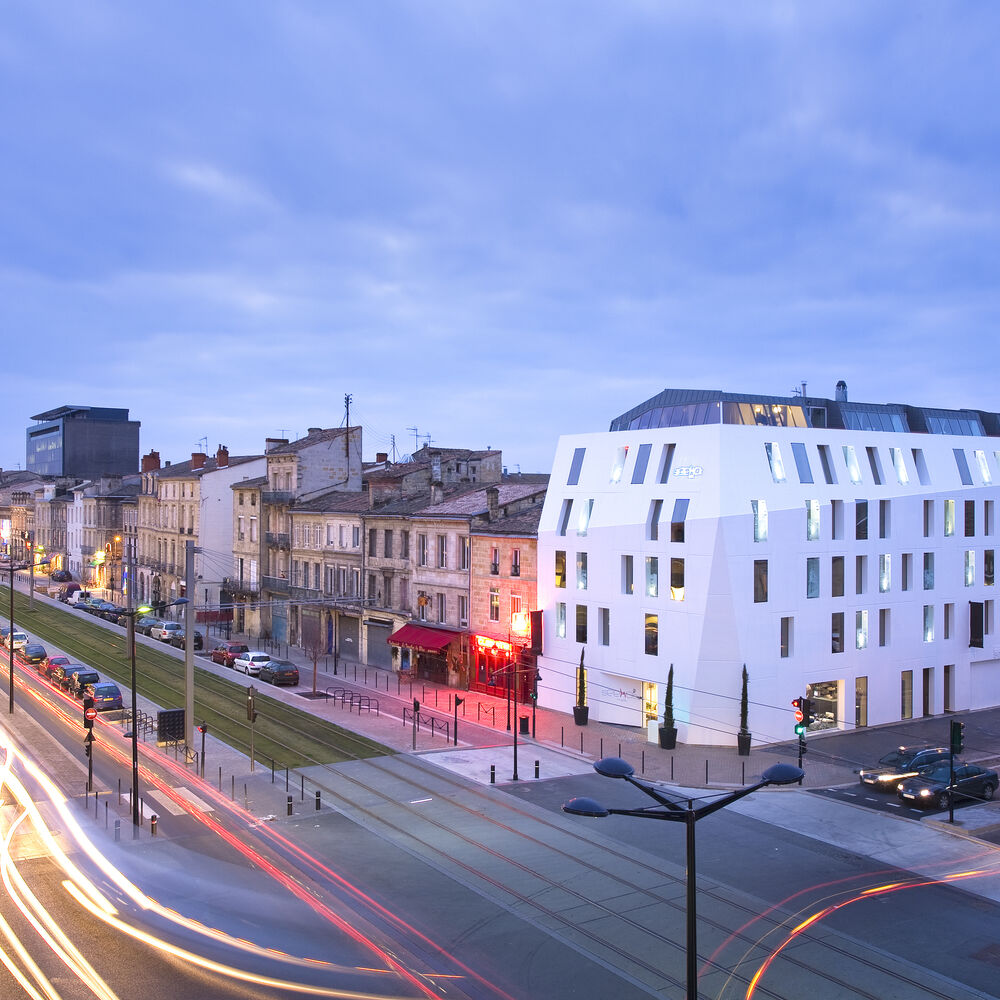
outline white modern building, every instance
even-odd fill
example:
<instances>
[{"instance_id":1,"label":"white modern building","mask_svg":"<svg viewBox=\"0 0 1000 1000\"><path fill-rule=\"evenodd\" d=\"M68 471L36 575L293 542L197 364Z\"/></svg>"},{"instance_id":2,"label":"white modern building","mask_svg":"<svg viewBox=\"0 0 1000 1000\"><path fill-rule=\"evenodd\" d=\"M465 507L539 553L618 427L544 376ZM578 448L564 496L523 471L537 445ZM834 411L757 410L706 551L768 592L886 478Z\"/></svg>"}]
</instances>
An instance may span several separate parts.
<instances>
[{"instance_id":1,"label":"white modern building","mask_svg":"<svg viewBox=\"0 0 1000 1000\"><path fill-rule=\"evenodd\" d=\"M845 384L838 383L835 400L801 395L782 398L669 389L611 422L611 431L560 438L539 530L538 605L545 610L539 701L567 711L575 701L576 672L583 649L591 719L640 727L661 716L668 667L675 665L674 709L681 742L736 745L743 664L749 672L749 727L757 743L793 739L793 697L811 696L820 726L848 728L1000 704L1000 640L995 631L995 507L1000 479L1000 415L990 412L848 402Z\"/></svg>"}]
</instances>

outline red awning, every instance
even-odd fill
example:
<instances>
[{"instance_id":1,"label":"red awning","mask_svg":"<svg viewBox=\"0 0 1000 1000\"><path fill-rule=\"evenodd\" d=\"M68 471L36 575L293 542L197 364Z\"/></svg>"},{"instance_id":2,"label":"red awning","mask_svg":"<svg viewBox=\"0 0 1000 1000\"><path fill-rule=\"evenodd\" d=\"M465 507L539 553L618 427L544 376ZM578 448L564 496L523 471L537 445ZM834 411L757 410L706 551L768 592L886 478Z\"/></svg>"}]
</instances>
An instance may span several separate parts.
<instances>
[{"instance_id":1,"label":"red awning","mask_svg":"<svg viewBox=\"0 0 1000 1000\"><path fill-rule=\"evenodd\" d=\"M405 625L389 636L387 641L391 644L408 647L420 651L435 654L439 654L453 641L458 637L459 633L443 631L410 623Z\"/></svg>"}]
</instances>

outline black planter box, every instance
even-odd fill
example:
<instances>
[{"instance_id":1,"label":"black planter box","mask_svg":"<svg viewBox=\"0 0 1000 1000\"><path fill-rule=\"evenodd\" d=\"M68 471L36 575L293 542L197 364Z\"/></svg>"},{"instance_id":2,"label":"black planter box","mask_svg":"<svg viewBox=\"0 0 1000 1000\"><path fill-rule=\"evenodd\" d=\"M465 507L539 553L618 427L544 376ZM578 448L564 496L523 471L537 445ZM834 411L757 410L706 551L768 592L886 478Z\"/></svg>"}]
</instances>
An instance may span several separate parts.
<instances>
[{"instance_id":1,"label":"black planter box","mask_svg":"<svg viewBox=\"0 0 1000 1000\"><path fill-rule=\"evenodd\" d=\"M574 721L576 725L581 726L587 725L589 717L589 706L585 706L573 705L573 711Z\"/></svg>"},{"instance_id":2,"label":"black planter box","mask_svg":"<svg viewBox=\"0 0 1000 1000\"><path fill-rule=\"evenodd\" d=\"M671 728L659 727L659 746L663 749L674 749L676 746L677 728Z\"/></svg>"}]
</instances>

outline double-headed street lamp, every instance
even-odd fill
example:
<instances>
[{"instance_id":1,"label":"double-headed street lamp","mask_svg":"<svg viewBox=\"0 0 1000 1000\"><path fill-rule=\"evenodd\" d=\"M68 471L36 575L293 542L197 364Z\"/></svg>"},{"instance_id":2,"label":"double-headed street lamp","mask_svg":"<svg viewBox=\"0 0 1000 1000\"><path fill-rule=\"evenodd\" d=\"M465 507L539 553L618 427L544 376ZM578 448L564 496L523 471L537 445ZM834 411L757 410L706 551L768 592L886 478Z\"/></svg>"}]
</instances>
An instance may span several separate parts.
<instances>
[{"instance_id":1,"label":"double-headed street lamp","mask_svg":"<svg viewBox=\"0 0 1000 1000\"><path fill-rule=\"evenodd\" d=\"M139 806L138 747L136 653L135 621L138 616L147 614L153 609L148 606L142 606L122 613L127 618L127 642L130 659L131 705L131 732L123 734L131 739L132 761L132 776L131 797L133 828L133 837L137 836L140 823ZM188 604L188 598L177 598L165 607Z\"/></svg>"},{"instance_id":2,"label":"double-headed street lamp","mask_svg":"<svg viewBox=\"0 0 1000 1000\"><path fill-rule=\"evenodd\" d=\"M573 798L563 805L563 811L570 814L591 817L605 817L611 815L621 815L681 822L686 825L686 968L687 1000L697 1000L697 939L695 849L695 825L698 819L717 811L737 800L768 785L785 785L795 783L803 777L803 771L794 765L782 763L773 765L762 773L761 780L752 785L696 806L694 800L680 796L671 797L651 782L635 776L634 767L620 757L607 757L595 762L594 769L603 776L625 780L656 801L658 805L634 809L607 808L593 799L582 797Z\"/></svg>"}]
</instances>

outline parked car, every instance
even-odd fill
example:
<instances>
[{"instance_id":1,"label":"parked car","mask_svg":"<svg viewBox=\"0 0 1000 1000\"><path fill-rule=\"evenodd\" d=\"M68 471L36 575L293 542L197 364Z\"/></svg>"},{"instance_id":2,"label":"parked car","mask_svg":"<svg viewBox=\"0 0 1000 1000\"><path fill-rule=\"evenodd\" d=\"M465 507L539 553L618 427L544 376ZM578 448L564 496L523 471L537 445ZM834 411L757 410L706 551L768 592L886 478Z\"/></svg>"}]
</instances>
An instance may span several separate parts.
<instances>
[{"instance_id":1,"label":"parked car","mask_svg":"<svg viewBox=\"0 0 1000 1000\"><path fill-rule=\"evenodd\" d=\"M122 692L114 682L106 681L100 681L93 683L89 683L84 687L83 697L91 696L94 700L94 707L99 711L121 710L123 706Z\"/></svg>"},{"instance_id":2,"label":"parked car","mask_svg":"<svg viewBox=\"0 0 1000 1000\"><path fill-rule=\"evenodd\" d=\"M274 685L284 684L296 686L299 682L299 670L295 664L286 660L270 660L259 667L258 675L261 682L268 682Z\"/></svg>"},{"instance_id":3,"label":"parked car","mask_svg":"<svg viewBox=\"0 0 1000 1000\"><path fill-rule=\"evenodd\" d=\"M111 604L102 611L99 616L108 621L118 624L127 624L126 619L127 609L117 605Z\"/></svg>"},{"instance_id":4,"label":"parked car","mask_svg":"<svg viewBox=\"0 0 1000 1000\"><path fill-rule=\"evenodd\" d=\"M72 591L67 598L67 603L75 606L82 601L90 600L90 592L82 589L77 589Z\"/></svg>"},{"instance_id":5,"label":"parked car","mask_svg":"<svg viewBox=\"0 0 1000 1000\"><path fill-rule=\"evenodd\" d=\"M211 654L212 661L227 667L232 668L236 658L243 653L249 652L249 648L246 644L234 641L227 640L216 645Z\"/></svg>"},{"instance_id":6,"label":"parked car","mask_svg":"<svg viewBox=\"0 0 1000 1000\"><path fill-rule=\"evenodd\" d=\"M900 747L882 757L875 768L860 770L859 775L861 783L871 787L887 790L895 789L900 781L916 774L922 767L943 762L948 763L950 758L950 749L942 747L916 748L910 747Z\"/></svg>"},{"instance_id":7,"label":"parked car","mask_svg":"<svg viewBox=\"0 0 1000 1000\"><path fill-rule=\"evenodd\" d=\"M235 670L243 672L248 675L258 676L262 666L270 660L270 654L260 651L247 651L234 659L233 666Z\"/></svg>"},{"instance_id":8,"label":"parked car","mask_svg":"<svg viewBox=\"0 0 1000 1000\"><path fill-rule=\"evenodd\" d=\"M0 640L6 641L6 639L9 634L11 630L9 626L0 627Z\"/></svg>"},{"instance_id":9,"label":"parked car","mask_svg":"<svg viewBox=\"0 0 1000 1000\"><path fill-rule=\"evenodd\" d=\"M78 669L68 675L68 683L65 685L68 690L78 698L82 698L84 689L87 685L99 683L101 679L99 673L89 668Z\"/></svg>"},{"instance_id":10,"label":"parked car","mask_svg":"<svg viewBox=\"0 0 1000 1000\"><path fill-rule=\"evenodd\" d=\"M180 622L166 621L161 621L158 625L151 627L148 633L150 637L163 641L168 641L172 635L178 632L183 632L184 626Z\"/></svg>"},{"instance_id":11,"label":"parked car","mask_svg":"<svg viewBox=\"0 0 1000 1000\"><path fill-rule=\"evenodd\" d=\"M61 669L70 665L72 661L67 656L57 655L48 658L46 662L39 664L39 673L48 680L53 680L53 676L57 670Z\"/></svg>"},{"instance_id":12,"label":"parked car","mask_svg":"<svg viewBox=\"0 0 1000 1000\"><path fill-rule=\"evenodd\" d=\"M55 582L63 583L71 581L71 573L67 570L63 569L59 569L52 572L51 579Z\"/></svg>"},{"instance_id":13,"label":"parked car","mask_svg":"<svg viewBox=\"0 0 1000 1000\"><path fill-rule=\"evenodd\" d=\"M949 763L938 763L922 769L915 775L906 779L898 784L897 793L900 799L919 805L943 810L949 808L950 801L988 801L993 798L1000 783L1000 777L996 771L987 769L978 765L955 762L955 784L951 785L951 767Z\"/></svg>"},{"instance_id":14,"label":"parked car","mask_svg":"<svg viewBox=\"0 0 1000 1000\"><path fill-rule=\"evenodd\" d=\"M20 631L15 631L12 633L8 632L8 634L4 639L5 646L11 647L16 650L27 645L29 641L28 635Z\"/></svg>"},{"instance_id":15,"label":"parked car","mask_svg":"<svg viewBox=\"0 0 1000 1000\"><path fill-rule=\"evenodd\" d=\"M17 657L24 663L38 666L47 660L47 652L42 644L36 643L29 643L17 650Z\"/></svg>"},{"instance_id":16,"label":"parked car","mask_svg":"<svg viewBox=\"0 0 1000 1000\"><path fill-rule=\"evenodd\" d=\"M173 646L184 649L186 644L186 632L182 627L180 631L174 631L169 637L167 641ZM194 650L199 651L203 649L204 643L204 635L196 629L193 634L193 646Z\"/></svg>"},{"instance_id":17,"label":"parked car","mask_svg":"<svg viewBox=\"0 0 1000 1000\"><path fill-rule=\"evenodd\" d=\"M102 599L90 600L85 610L100 617L104 617L105 613L113 611L117 614L119 609L115 604Z\"/></svg>"},{"instance_id":18,"label":"parked car","mask_svg":"<svg viewBox=\"0 0 1000 1000\"><path fill-rule=\"evenodd\" d=\"M149 636L151 628L160 624L160 619L152 616L144 616L137 619L135 623L135 632Z\"/></svg>"},{"instance_id":19,"label":"parked car","mask_svg":"<svg viewBox=\"0 0 1000 1000\"><path fill-rule=\"evenodd\" d=\"M49 674L48 677L52 684L63 689L68 689L72 674L91 669L81 664L70 662L71 663L60 664L54 667Z\"/></svg>"}]
</instances>

